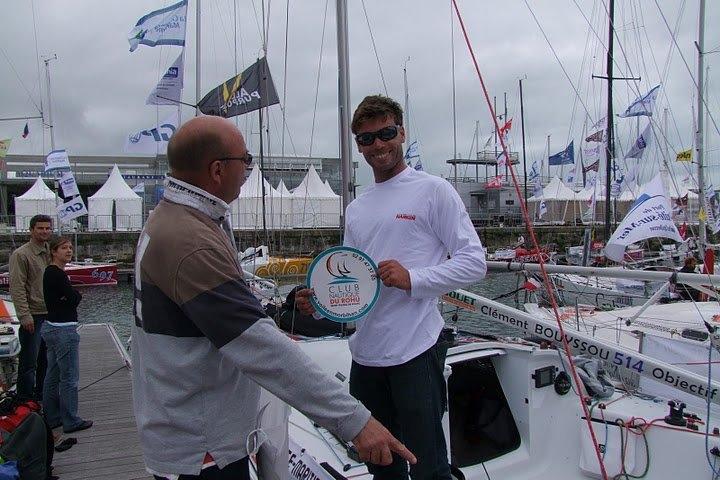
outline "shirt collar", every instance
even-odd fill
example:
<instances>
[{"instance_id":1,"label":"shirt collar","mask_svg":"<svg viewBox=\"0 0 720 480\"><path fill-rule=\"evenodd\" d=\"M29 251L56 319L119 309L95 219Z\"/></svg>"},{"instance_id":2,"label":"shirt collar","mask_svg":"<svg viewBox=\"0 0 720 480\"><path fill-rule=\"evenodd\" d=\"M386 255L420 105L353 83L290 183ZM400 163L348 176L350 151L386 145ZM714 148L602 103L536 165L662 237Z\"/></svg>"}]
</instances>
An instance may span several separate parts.
<instances>
[{"instance_id":1,"label":"shirt collar","mask_svg":"<svg viewBox=\"0 0 720 480\"><path fill-rule=\"evenodd\" d=\"M30 247L33 253L37 255L45 253L48 253L49 249L47 241L41 245L37 245L34 241L30 241Z\"/></svg>"},{"instance_id":2,"label":"shirt collar","mask_svg":"<svg viewBox=\"0 0 720 480\"><path fill-rule=\"evenodd\" d=\"M205 214L215 221L220 223L228 217L230 207L227 203L211 194L198 187L169 176L167 176L164 183L165 187L163 198L169 201L187 206L195 209Z\"/></svg>"}]
</instances>

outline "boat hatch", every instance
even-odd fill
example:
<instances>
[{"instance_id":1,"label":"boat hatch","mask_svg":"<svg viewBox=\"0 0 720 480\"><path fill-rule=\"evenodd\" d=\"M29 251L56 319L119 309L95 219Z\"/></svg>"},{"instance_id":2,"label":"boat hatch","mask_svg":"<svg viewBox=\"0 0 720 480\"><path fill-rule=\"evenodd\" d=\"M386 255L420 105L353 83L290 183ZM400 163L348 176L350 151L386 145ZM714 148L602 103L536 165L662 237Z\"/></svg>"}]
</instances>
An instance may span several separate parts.
<instances>
[{"instance_id":1,"label":"boat hatch","mask_svg":"<svg viewBox=\"0 0 720 480\"><path fill-rule=\"evenodd\" d=\"M702 342L706 341L709 337L708 332L687 328L682 330L681 335L684 338L696 341Z\"/></svg>"},{"instance_id":2,"label":"boat hatch","mask_svg":"<svg viewBox=\"0 0 720 480\"><path fill-rule=\"evenodd\" d=\"M449 353L447 359L447 364L453 365L460 362L472 359L487 358L506 354L505 350L501 349L490 349L478 350L476 346L482 346L482 344L469 344L454 348L453 349L452 353ZM466 350L465 347L471 347Z\"/></svg>"},{"instance_id":3,"label":"boat hatch","mask_svg":"<svg viewBox=\"0 0 720 480\"><path fill-rule=\"evenodd\" d=\"M454 467L461 468L478 464L503 455L519 448L521 441L516 424L493 365L492 358L506 353L502 350L490 349L484 351L466 352L452 358L452 373L448 380L448 390L451 462ZM458 359L467 355L467 359Z\"/></svg>"}]
</instances>

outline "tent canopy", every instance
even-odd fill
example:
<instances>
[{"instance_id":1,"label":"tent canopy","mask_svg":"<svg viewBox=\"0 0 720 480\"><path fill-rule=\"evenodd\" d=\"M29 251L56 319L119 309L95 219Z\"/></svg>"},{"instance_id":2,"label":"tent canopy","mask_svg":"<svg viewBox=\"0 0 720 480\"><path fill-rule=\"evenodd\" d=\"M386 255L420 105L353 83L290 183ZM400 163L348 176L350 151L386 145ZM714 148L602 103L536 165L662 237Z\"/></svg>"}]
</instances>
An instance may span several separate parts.
<instances>
[{"instance_id":1,"label":"tent canopy","mask_svg":"<svg viewBox=\"0 0 720 480\"><path fill-rule=\"evenodd\" d=\"M15 223L16 231L24 231L28 229L30 220L34 215L42 214L55 218L57 214L56 208L59 202L59 198L44 182L40 176L39 176L34 183L26 192L21 195L16 197L14 201L15 207Z\"/></svg>"},{"instance_id":2,"label":"tent canopy","mask_svg":"<svg viewBox=\"0 0 720 480\"><path fill-rule=\"evenodd\" d=\"M92 231L111 231L116 230L121 231L138 230L142 229L142 198L130 188L122 177L118 168L115 164L106 182L95 194L88 198L88 228Z\"/></svg>"},{"instance_id":3,"label":"tent canopy","mask_svg":"<svg viewBox=\"0 0 720 480\"><path fill-rule=\"evenodd\" d=\"M556 176L551 179L547 186L543 187L542 199L546 201L554 200L559 201L571 201L576 200L576 196L575 192L565 185L560 178ZM540 201L541 198L534 196L527 200L535 202Z\"/></svg>"}]
</instances>

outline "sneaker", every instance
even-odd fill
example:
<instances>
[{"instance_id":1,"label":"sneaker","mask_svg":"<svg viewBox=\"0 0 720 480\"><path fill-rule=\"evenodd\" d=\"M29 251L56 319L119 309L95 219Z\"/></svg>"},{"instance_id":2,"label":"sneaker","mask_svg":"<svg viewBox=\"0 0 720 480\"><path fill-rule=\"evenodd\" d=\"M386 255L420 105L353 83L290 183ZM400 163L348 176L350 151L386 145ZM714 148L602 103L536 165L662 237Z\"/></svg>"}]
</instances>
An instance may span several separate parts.
<instances>
[{"instance_id":1,"label":"sneaker","mask_svg":"<svg viewBox=\"0 0 720 480\"><path fill-rule=\"evenodd\" d=\"M71 433L80 431L85 430L93 426L93 421L89 420L83 420L81 423L74 427L69 429L64 430L64 433Z\"/></svg>"}]
</instances>

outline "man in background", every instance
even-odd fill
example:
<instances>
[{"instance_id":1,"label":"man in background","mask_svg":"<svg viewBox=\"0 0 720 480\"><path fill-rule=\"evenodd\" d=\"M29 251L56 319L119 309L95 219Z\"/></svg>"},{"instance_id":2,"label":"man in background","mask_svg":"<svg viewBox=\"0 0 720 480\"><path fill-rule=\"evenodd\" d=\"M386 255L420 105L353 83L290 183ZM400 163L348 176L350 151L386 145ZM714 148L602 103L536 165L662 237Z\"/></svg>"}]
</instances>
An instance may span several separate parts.
<instances>
[{"instance_id":1,"label":"man in background","mask_svg":"<svg viewBox=\"0 0 720 480\"><path fill-rule=\"evenodd\" d=\"M21 347L18 370L17 392L19 399L28 399L41 400L47 362L44 342L42 341L40 333L42 325L47 316L47 309L44 301L42 284L44 271L51 261L47 242L52 234L52 219L46 215L34 215L30 221L30 240L18 248L11 254L9 263L10 283L10 293L20 325L19 338Z\"/></svg>"}]
</instances>

